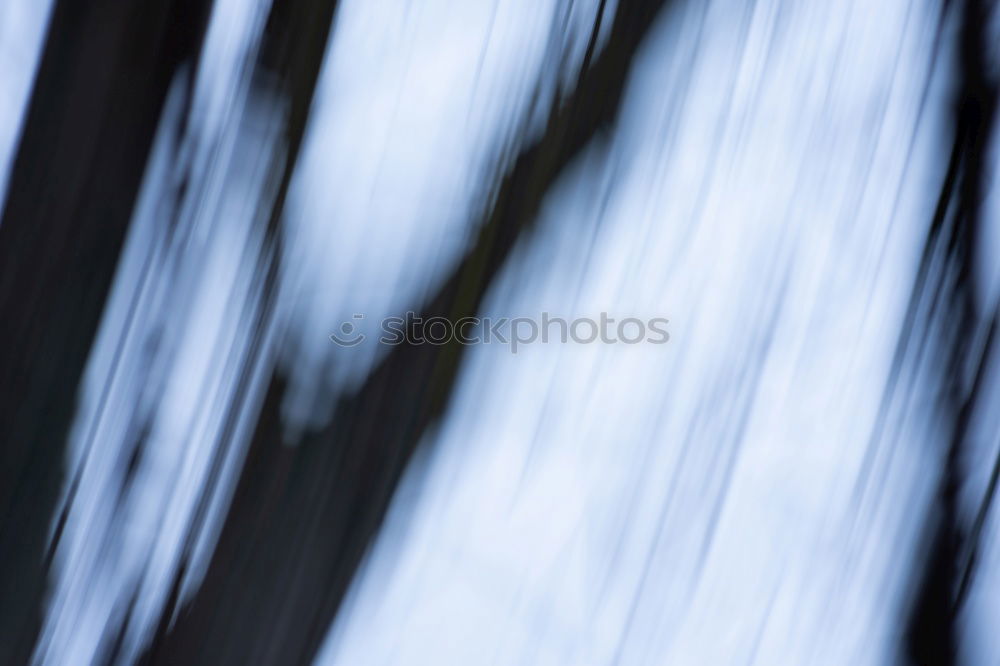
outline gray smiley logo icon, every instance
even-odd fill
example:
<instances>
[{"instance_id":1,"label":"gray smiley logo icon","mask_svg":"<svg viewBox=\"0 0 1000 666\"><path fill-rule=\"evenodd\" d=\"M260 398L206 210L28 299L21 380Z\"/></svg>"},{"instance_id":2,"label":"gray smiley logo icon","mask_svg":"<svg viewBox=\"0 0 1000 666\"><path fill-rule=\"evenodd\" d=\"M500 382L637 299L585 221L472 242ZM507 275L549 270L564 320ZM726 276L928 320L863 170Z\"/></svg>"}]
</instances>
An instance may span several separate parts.
<instances>
[{"instance_id":1,"label":"gray smiley logo icon","mask_svg":"<svg viewBox=\"0 0 1000 666\"><path fill-rule=\"evenodd\" d=\"M344 321L339 328L339 333L332 333L329 337L333 342L340 346L347 347L353 347L363 342L367 338L364 334L357 332L355 324L350 321ZM364 314L354 314L351 319L360 320L364 318Z\"/></svg>"}]
</instances>

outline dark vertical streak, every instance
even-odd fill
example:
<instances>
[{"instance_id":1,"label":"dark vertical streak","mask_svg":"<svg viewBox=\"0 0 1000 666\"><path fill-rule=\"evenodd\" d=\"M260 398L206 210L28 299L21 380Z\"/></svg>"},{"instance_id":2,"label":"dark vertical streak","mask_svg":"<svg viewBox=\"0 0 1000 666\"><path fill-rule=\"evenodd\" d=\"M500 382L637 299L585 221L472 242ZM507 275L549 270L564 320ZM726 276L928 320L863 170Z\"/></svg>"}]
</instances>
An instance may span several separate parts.
<instances>
[{"instance_id":1,"label":"dark vertical streak","mask_svg":"<svg viewBox=\"0 0 1000 666\"><path fill-rule=\"evenodd\" d=\"M960 610L965 599L974 574L983 528L995 495L1000 473L1000 454L997 455L984 496L968 535L964 557L960 565L960 579L954 605L956 613ZM996 310L987 333L982 359L977 374L972 395L974 399L979 396L982 384L988 371L994 367L996 350L995 346L998 321L1000 310Z\"/></svg>"},{"instance_id":2,"label":"dark vertical streak","mask_svg":"<svg viewBox=\"0 0 1000 666\"><path fill-rule=\"evenodd\" d=\"M279 411L284 388L280 377L274 378L224 529L204 583L156 661L188 664L307 663L315 656L362 557L380 525L399 478L425 430L440 416L451 394L464 351L462 344L395 347L357 392L338 405L332 424L320 432L309 434L292 449L281 444ZM533 226L546 194L568 165L615 121L635 54L667 0L622 0L618 5L606 45L561 104L551 110L544 135L520 152L501 181L470 251L424 308L423 316L473 316L518 241Z\"/></svg>"},{"instance_id":3,"label":"dark vertical streak","mask_svg":"<svg viewBox=\"0 0 1000 666\"><path fill-rule=\"evenodd\" d=\"M265 281L265 300L257 326L258 340L264 323L273 311L281 243L280 220L303 140L320 70L333 24L337 0L276 0L271 6L254 75L254 84L277 94L288 105L284 125L284 149L271 167L277 175L277 188L268 219L265 255L258 258L258 266L267 271ZM227 616L212 618L222 623L214 630L219 633L207 642L209 631L201 612L203 598L228 578L227 574L210 568L202 585L205 592L197 594L191 607L177 611L175 627L170 626L186 570L186 564L175 573L170 599L150 647L142 661L149 663L185 663L234 664L284 662L288 656L273 651L281 645L276 642L265 643L270 627L248 634L244 625ZM277 421L269 420L281 401L275 402L282 392L278 385L272 385L263 405L264 412L246 464L252 464L254 451L262 435L270 442L280 442ZM256 343L237 390L244 395L255 358L265 351ZM225 454L221 449L213 460L209 478L215 480ZM227 419L226 433L230 433L243 400L237 400ZM202 521L207 492L196 507L195 521ZM229 553L233 560L240 556L236 553ZM186 553L192 548L190 541L185 548ZM277 471L268 464L268 472ZM226 520L233 520L232 510Z\"/></svg>"},{"instance_id":4,"label":"dark vertical streak","mask_svg":"<svg viewBox=\"0 0 1000 666\"><path fill-rule=\"evenodd\" d=\"M987 178L986 157L991 138L997 103L997 82L989 77L986 34L990 10L985 0L966 0L962 3L958 59L960 71L953 112L955 125L954 154L958 156L958 176L954 207L947 205L953 195L947 180L938 209L954 209L937 240L938 229L932 226L928 243L944 253L945 261L939 279L927 287L945 292L949 300L940 321L926 323L929 331L936 324L945 345L941 413L950 435L936 498L926 524L931 550L926 560L908 626L906 655L915 664L953 664L959 659L956 624L961 605L963 579L970 574L960 572L960 561L966 548L967 521L957 507L962 478L961 467L967 436L990 358L993 334L991 324L985 348L974 345L985 325L976 309L974 262L976 241L982 219L980 208Z\"/></svg>"},{"instance_id":5,"label":"dark vertical streak","mask_svg":"<svg viewBox=\"0 0 1000 666\"><path fill-rule=\"evenodd\" d=\"M109 289L167 90L179 66L195 59L204 32L208 0L149 0L141 3L63 0L54 8L17 156L14 162L0 232L0 386L0 441L3 445L0 461L0 637L0 663L26 663L37 633L46 578L45 543L63 475L65 441L76 404L78 386Z\"/></svg>"}]
</instances>

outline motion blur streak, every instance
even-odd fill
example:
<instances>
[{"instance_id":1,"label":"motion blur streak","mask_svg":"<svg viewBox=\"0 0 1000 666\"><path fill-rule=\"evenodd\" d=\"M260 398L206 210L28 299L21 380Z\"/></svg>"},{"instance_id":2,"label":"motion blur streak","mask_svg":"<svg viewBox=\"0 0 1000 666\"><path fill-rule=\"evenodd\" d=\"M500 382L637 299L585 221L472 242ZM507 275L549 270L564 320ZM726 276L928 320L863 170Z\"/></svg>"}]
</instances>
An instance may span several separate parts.
<instances>
[{"instance_id":1,"label":"motion blur streak","mask_svg":"<svg viewBox=\"0 0 1000 666\"><path fill-rule=\"evenodd\" d=\"M4 199L13 151L20 133L22 121L43 40L52 3L45 0L10 0L0 7L0 203Z\"/></svg>"},{"instance_id":2,"label":"motion blur streak","mask_svg":"<svg viewBox=\"0 0 1000 666\"><path fill-rule=\"evenodd\" d=\"M0 663L53 664L1000 664L1000 517L993 505L1000 476L1000 365L995 347L1000 307L1000 145L995 130L1000 72L1000 10L989 0L158 0L141 3L13 0L0 7L0 435ZM429 317L613 318L619 334L655 317L668 319L668 344L539 341L529 344L379 344L381 321L410 312ZM359 345L335 345L330 333L348 332Z\"/></svg>"},{"instance_id":3,"label":"motion blur streak","mask_svg":"<svg viewBox=\"0 0 1000 666\"><path fill-rule=\"evenodd\" d=\"M267 181L282 109L250 86L249 73L268 7L229 0L215 3L190 101L184 99L190 73L182 70L171 89L110 299L84 378L83 400L69 442L68 482L56 526L55 583L34 661L54 664L116 660L132 663L157 626L182 563L187 576L197 576L204 568L204 551L219 518L220 502L230 493L247 430L237 396L252 404L259 391L254 366L260 354L251 344L261 344L262 279L270 261L259 216L275 189ZM190 104L190 120L183 126L185 103Z\"/></svg>"},{"instance_id":4,"label":"motion blur streak","mask_svg":"<svg viewBox=\"0 0 1000 666\"><path fill-rule=\"evenodd\" d=\"M356 387L369 373L380 349L376 346L343 349L314 332L332 330L355 313L365 313L358 330L377 338L379 320L419 306L427 290L435 288L469 243L470 225L490 185L491 173L506 167L511 144L539 134L550 108L580 70L600 6L596 0L514 2L430 0L419 2L342 1L336 31L329 47L286 224L285 297L293 324L286 366L291 383L284 407L286 422L295 433L325 423L339 392Z\"/></svg>"},{"instance_id":5,"label":"motion blur streak","mask_svg":"<svg viewBox=\"0 0 1000 666\"><path fill-rule=\"evenodd\" d=\"M478 663L486 655L500 663L881 663L894 661L925 509L942 456L934 447L933 386L907 376L910 406L883 429L880 453L871 461L865 457L926 229L933 214L949 98L934 55L938 17L934 7L899 3L802 4L720 1L687 4L664 16L636 63L622 116L609 142L594 146L550 195L539 231L508 265L486 301L489 314L563 310L570 317L613 307L622 313L670 313L672 348L526 348L518 357L490 347L474 348L424 465L413 467L325 648L320 663ZM971 663L995 663L1000 651L980 634ZM868 474L878 477L855 502L855 479ZM914 362L904 372L927 372Z\"/></svg>"}]
</instances>

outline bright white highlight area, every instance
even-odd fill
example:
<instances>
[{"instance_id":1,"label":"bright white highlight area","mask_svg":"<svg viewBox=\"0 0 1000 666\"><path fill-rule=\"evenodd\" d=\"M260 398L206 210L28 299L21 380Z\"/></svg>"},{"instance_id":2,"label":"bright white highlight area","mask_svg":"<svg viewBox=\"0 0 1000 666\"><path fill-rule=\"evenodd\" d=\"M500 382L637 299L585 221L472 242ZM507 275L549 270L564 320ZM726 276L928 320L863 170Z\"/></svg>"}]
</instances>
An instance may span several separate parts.
<instances>
[{"instance_id":1,"label":"bright white highlight area","mask_svg":"<svg viewBox=\"0 0 1000 666\"><path fill-rule=\"evenodd\" d=\"M927 362L905 362L894 377L893 359L948 152L953 26L940 32L936 3L899 0L674 0L659 18L634 61L619 116L563 173L485 298L481 317L668 318L668 344L546 343L468 346L444 417L427 433L315 662L320 665L896 664L927 512L943 453ZM289 436L328 425L338 399L362 384L388 348L375 344L340 348L327 337L348 321L374 341L381 320L419 309L468 250L499 181L576 79L599 10L604 37L617 2L594 0L340 0L281 219L271 219L286 152L287 107L269 75L256 70L269 0L215 0L198 68L182 68L173 84L83 384L70 440L49 593L34 662L58 664L138 660L168 610L173 585L187 601L199 587L232 496L268 381L287 382L281 414ZM47 2L0 5L0 189L2 193L48 11ZM972 663L999 663L1000 516L990 515L984 529L981 570L959 630ZM999 417L980 417L973 425L967 504L973 507L988 483ZM1000 294L1000 268L977 275L986 309ZM1000 381L995 367L982 395L995 401ZM1000 233L984 239L984 256L996 256ZM987 194L987 211L1000 211L997 189Z\"/></svg>"},{"instance_id":2,"label":"bright white highlight area","mask_svg":"<svg viewBox=\"0 0 1000 666\"><path fill-rule=\"evenodd\" d=\"M293 324L283 366L292 377L284 415L294 430L325 423L338 393L361 382L384 349L372 344L346 349L332 345L327 335L358 312L365 315L358 330L376 339L380 320L418 307L461 255L491 193L488 189L522 138L539 132L560 88L571 84L582 61L599 5L598 0L473 0L345 0L340 3L293 188L286 225L285 294L281 300ZM604 29L615 4L606 3Z\"/></svg>"},{"instance_id":3,"label":"bright white highlight area","mask_svg":"<svg viewBox=\"0 0 1000 666\"><path fill-rule=\"evenodd\" d=\"M942 132L948 107L942 71L931 71L936 14L922 2L803 3L718 1L678 3L642 50L612 142L590 149L549 197L541 223L492 291L484 316L596 316L597 312L669 317L672 340L667 346L532 345L512 355L501 346L472 347L445 418L396 496L391 514L326 642L318 664L877 664L895 661L922 522L938 465L928 395L905 390L876 437L877 414L941 175ZM921 385L908 369L902 385Z\"/></svg>"}]
</instances>

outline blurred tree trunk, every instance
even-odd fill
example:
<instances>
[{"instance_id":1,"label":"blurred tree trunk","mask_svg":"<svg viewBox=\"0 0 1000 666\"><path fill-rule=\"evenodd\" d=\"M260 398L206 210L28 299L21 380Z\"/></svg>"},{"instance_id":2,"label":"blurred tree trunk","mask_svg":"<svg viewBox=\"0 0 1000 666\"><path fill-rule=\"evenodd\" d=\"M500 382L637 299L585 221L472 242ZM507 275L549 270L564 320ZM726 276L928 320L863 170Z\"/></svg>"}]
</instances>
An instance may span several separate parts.
<instances>
[{"instance_id":1,"label":"blurred tree trunk","mask_svg":"<svg viewBox=\"0 0 1000 666\"><path fill-rule=\"evenodd\" d=\"M465 348L456 342L442 346L404 344L394 348L355 394L339 403L331 424L320 432L308 434L293 447L283 445L280 412L284 384L280 376L272 381L232 504L205 579L191 604L180 612L175 628L159 638L148 660L160 664L309 664L317 653L364 554L379 528L398 482L422 435L441 415L452 392ZM524 147L497 185L493 204L484 212L473 247L423 308L422 317L445 316L455 319L477 314L483 298L524 232L532 227L549 190L571 162L614 124L636 52L668 1L664 0L619 0L604 50L594 55L599 24L595 28L576 87L552 107L544 135Z\"/></svg>"},{"instance_id":2,"label":"blurred tree trunk","mask_svg":"<svg viewBox=\"0 0 1000 666\"><path fill-rule=\"evenodd\" d=\"M141 2L59 0L55 5L11 177L0 229L0 404L0 443L0 637L0 664L27 663L38 630L48 565L45 549L64 472L66 439L76 405L81 377L107 297L165 97L179 66L196 58L206 23L208 0L145 0Z\"/></svg>"}]
</instances>

